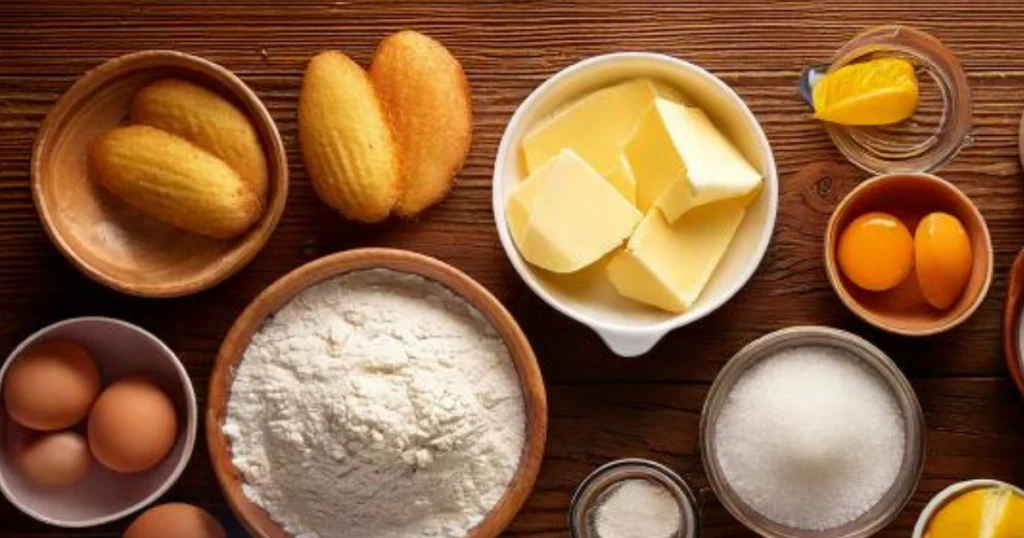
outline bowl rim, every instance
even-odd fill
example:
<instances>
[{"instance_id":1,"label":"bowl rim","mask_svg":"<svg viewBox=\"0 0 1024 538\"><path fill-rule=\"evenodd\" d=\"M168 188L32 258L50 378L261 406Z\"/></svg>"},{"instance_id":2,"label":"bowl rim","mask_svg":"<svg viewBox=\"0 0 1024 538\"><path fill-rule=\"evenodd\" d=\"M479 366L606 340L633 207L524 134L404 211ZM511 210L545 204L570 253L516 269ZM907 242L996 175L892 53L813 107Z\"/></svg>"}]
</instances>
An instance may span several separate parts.
<instances>
[{"instance_id":1,"label":"bowl rim","mask_svg":"<svg viewBox=\"0 0 1024 538\"><path fill-rule=\"evenodd\" d=\"M951 182L933 174L921 172L897 172L897 173L877 175L862 182L849 192L836 206L829 218L824 235L824 256L826 272L832 289L847 309L872 326L890 333L913 337L922 337L935 335L955 328L971 317L976 312L987 297L992 282L994 270L994 250L988 226L983 214L968 196ZM980 223L984 241L987 246L986 272L984 282L977 296L968 308L955 317L918 330L896 327L887 324L862 307L850 294L843 283L835 257L835 248L833 236L838 237L836 229L839 215L868 188L879 183L895 180L904 177L910 177L933 183L951 193L963 202L970 210L972 217Z\"/></svg>"},{"instance_id":2,"label":"bowl rim","mask_svg":"<svg viewBox=\"0 0 1024 538\"><path fill-rule=\"evenodd\" d=\"M535 294L558 312L589 327L605 340L641 338L651 344L639 353L646 353L663 337L672 330L691 324L711 314L731 299L749 282L765 257L773 235L778 212L779 182L775 158L769 141L759 121L737 92L715 75L696 64L665 54L649 52L617 52L589 57L563 68L534 89L517 108L503 132L496 156L492 178L492 210L500 241L506 256L519 276ZM513 179L504 179L503 164L516 149L519 140L513 140L513 132L542 97L570 78L585 75L587 71L606 63L645 61L659 63L675 70L694 74L710 83L739 113L747 124L754 127L753 134L757 145L765 155L767 166L761 196L768 196L765 225L761 229L761 238L742 275L729 285L724 293L696 314L689 310L645 326L626 325L602 321L574 309L554 297L533 277L527 264L518 253L507 227L506 200L496 187L499 182Z\"/></svg>"},{"instance_id":3,"label":"bowl rim","mask_svg":"<svg viewBox=\"0 0 1024 538\"><path fill-rule=\"evenodd\" d=\"M479 312L502 337L516 370L522 392L526 418L525 440L517 470L501 498L469 533L466 538L494 538L504 529L523 506L536 481L545 450L548 422L546 392L538 362L527 338L515 320L498 299L479 283L458 269L433 257L410 251L387 248L358 248L325 256L304 264L278 279L253 299L232 325L219 350L210 377L206 408L206 437L212 468L229 507L250 534L260 538L292 538L263 509L247 499L241 488L244 480L231 461L230 444L222 430L236 369L251 338L267 318L289 302L300 292L318 283L355 271L374 269L386 269L420 276L445 287Z\"/></svg>"},{"instance_id":4,"label":"bowl rim","mask_svg":"<svg viewBox=\"0 0 1024 538\"><path fill-rule=\"evenodd\" d=\"M768 538L795 538L796 535L777 533L769 529L757 527L738 505L738 495L724 494L731 491L713 453L715 436L713 424L719 410L713 409L715 402L727 396L727 392L740 378L744 370L749 367L741 362L755 363L772 354L774 346L809 337L822 341L828 340L858 348L872 358L857 357L873 367L898 399L901 394L909 401L910 417L904 415L905 431L918 433L917 444L908 438L905 445L904 466L909 458L912 465L905 493L892 504L879 518L863 528L853 530L840 538L865 538L879 531L895 519L910 502L922 475L927 455L927 428L922 407L910 382L891 358L871 342L853 333L832 327L811 325L789 327L765 334L749 343L732 356L713 381L702 408L699 426L702 464L710 487L727 511L751 531ZM899 474L882 499L900 485ZM824 344L800 344L795 345L828 345Z\"/></svg>"},{"instance_id":5,"label":"bowl rim","mask_svg":"<svg viewBox=\"0 0 1024 538\"><path fill-rule=\"evenodd\" d=\"M61 253L80 271L94 281L122 293L149 298L174 298L197 293L215 286L235 274L249 263L269 241L283 214L288 195L289 173L286 150L275 122L263 102L249 86L230 70L205 58L175 50L155 49L125 54L105 61L89 70L66 90L47 113L36 134L31 154L31 186L33 202L46 234ZM91 264L66 239L53 223L53 212L44 195L45 187L41 179L43 166L42 159L44 148L54 136L59 123L74 111L75 106L89 99L96 90L115 78L142 68L153 68L146 62L157 62L217 79L239 103L259 135L270 170L278 170L269 179L270 187L264 213L256 224L242 235L231 240L238 242L232 249L235 259L226 265L215 265L211 270L205 269L192 278L171 285L151 284L141 285L116 278Z\"/></svg>"},{"instance_id":6,"label":"bowl rim","mask_svg":"<svg viewBox=\"0 0 1024 538\"><path fill-rule=\"evenodd\" d=\"M1024 248L1022 248L1012 264L1009 276L1003 312L1002 343L1004 357L1009 372L1018 390L1024 395L1024 356L1021 352L1021 319L1024 314Z\"/></svg>"},{"instance_id":7,"label":"bowl rim","mask_svg":"<svg viewBox=\"0 0 1024 538\"><path fill-rule=\"evenodd\" d=\"M938 511L953 498L975 489L1004 486L1009 487L1020 495L1024 495L1024 490L1012 484L997 479L972 479L954 483L948 486L935 495L922 510L912 530L912 538L922 538L927 525Z\"/></svg>"},{"instance_id":8,"label":"bowl rim","mask_svg":"<svg viewBox=\"0 0 1024 538\"><path fill-rule=\"evenodd\" d=\"M11 492L2 473L0 473L0 490L5 498L21 512L40 522L63 528L87 528L115 521L139 511L155 502L175 484L189 464L194 451L197 434L199 418L195 390L187 371L180 359L162 340L144 328L123 320L102 316L80 316L59 321L43 327L35 331L23 340L6 358L0 369L0 385L2 385L8 368L15 358L30 346L54 331L65 326L86 322L107 323L120 326L138 334L156 345L171 362L184 389L186 414L185 438L184 449L179 460L172 471L161 485L143 499L127 508L111 514L77 522L69 522L49 517L26 506Z\"/></svg>"},{"instance_id":9,"label":"bowl rim","mask_svg":"<svg viewBox=\"0 0 1024 538\"><path fill-rule=\"evenodd\" d=\"M637 478L629 475L634 474L644 474L657 476L662 485L669 489L680 510L680 524L687 530L678 538L698 538L700 534L700 511L697 498L692 488L681 476L666 465L645 458L629 457L610 461L596 468L581 481L572 492L567 515L569 533L572 538L579 538L584 535L576 523L581 510L592 509L591 503L599 502L601 494L618 483L630 480L650 478L644 477ZM591 490L599 485L597 481L609 475L615 479L595 495ZM672 484L672 489L665 485Z\"/></svg>"}]
</instances>

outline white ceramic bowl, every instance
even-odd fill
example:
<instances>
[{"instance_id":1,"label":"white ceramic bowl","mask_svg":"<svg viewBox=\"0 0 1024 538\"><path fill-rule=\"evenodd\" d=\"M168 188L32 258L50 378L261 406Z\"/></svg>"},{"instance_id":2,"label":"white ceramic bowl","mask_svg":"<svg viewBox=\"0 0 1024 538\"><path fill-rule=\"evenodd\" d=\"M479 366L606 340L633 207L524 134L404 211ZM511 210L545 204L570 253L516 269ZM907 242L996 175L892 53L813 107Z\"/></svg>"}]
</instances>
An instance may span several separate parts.
<instances>
[{"instance_id":1,"label":"white ceramic bowl","mask_svg":"<svg viewBox=\"0 0 1024 538\"><path fill-rule=\"evenodd\" d=\"M32 344L49 340L64 339L78 343L88 351L97 364L105 387L112 381L129 375L142 374L159 384L176 406L178 414L178 432L175 444L168 456L153 469L133 474L117 474L94 461L88 475L80 482L60 488L45 488L37 486L24 477L15 462L15 455L34 433L10 420L5 410L0 407L0 492L21 511L39 521L60 527L75 528L95 526L122 518L147 506L164 494L179 478L189 461L195 444L198 420L195 394L186 370L173 352L155 336L141 328L123 321L101 317L82 317L62 321L46 327L31 335L14 350L0 369L0 387L10 363ZM84 423L69 428L84 434Z\"/></svg>"},{"instance_id":2,"label":"white ceramic bowl","mask_svg":"<svg viewBox=\"0 0 1024 538\"><path fill-rule=\"evenodd\" d=\"M507 126L497 154L493 180L493 209L500 240L515 269L534 292L558 311L592 328L617 355L636 356L647 352L668 332L696 321L711 313L737 293L753 274L765 254L774 228L779 188L774 158L766 136L752 113L736 93L717 77L691 63L665 55L649 53L616 53L587 59L562 70L540 86L520 105ZM647 77L663 81L681 90L688 104L702 108L764 176L764 188L750 208L733 241L706 288L691 310L678 314L663 312L619 296L607 281L599 264L573 275L556 275L533 267L520 256L508 232L506 221L506 201L513 186L525 177L521 156L521 141L530 130L565 105L590 92L618 82L639 77Z\"/></svg>"},{"instance_id":3,"label":"white ceramic bowl","mask_svg":"<svg viewBox=\"0 0 1024 538\"><path fill-rule=\"evenodd\" d=\"M1013 489L1020 495L1024 496L1024 490L1013 485L1001 481L989 479L976 479L956 483L946 488L937 494L932 499L924 508L913 529L912 538L922 538L928 524L937 512L956 497L975 489L992 487L1007 486Z\"/></svg>"}]
</instances>

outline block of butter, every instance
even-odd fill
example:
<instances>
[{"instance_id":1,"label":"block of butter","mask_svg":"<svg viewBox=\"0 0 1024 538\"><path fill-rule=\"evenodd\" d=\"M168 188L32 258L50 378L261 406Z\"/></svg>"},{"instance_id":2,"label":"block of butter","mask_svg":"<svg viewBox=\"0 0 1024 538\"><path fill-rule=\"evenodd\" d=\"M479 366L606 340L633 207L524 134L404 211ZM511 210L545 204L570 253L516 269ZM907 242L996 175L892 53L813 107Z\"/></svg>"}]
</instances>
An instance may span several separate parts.
<instances>
[{"instance_id":1,"label":"block of butter","mask_svg":"<svg viewBox=\"0 0 1024 538\"><path fill-rule=\"evenodd\" d=\"M560 111L527 134L522 145L528 174L532 173L562 150L571 149L609 181L628 200L633 202L635 198L635 185L628 166L624 168L623 147L641 116L659 96L670 99L680 99L678 92L664 84L643 78L617 84L594 92L582 98Z\"/></svg>"},{"instance_id":2,"label":"block of butter","mask_svg":"<svg viewBox=\"0 0 1024 538\"><path fill-rule=\"evenodd\" d=\"M675 313L687 310L698 298L710 279L736 233L746 211L743 205L734 201L726 201L698 207L686 213L672 225L659 210L650 211L635 231L624 250L613 257L606 270L610 280L620 295Z\"/></svg>"},{"instance_id":3,"label":"block of butter","mask_svg":"<svg viewBox=\"0 0 1024 538\"><path fill-rule=\"evenodd\" d=\"M750 202L761 187L762 176L715 126L702 110L685 106L660 98L646 112L625 147L625 153L631 166L637 187L636 205L645 213L652 207L661 208L669 222L674 222L692 208L732 198L742 198Z\"/></svg>"},{"instance_id":4,"label":"block of butter","mask_svg":"<svg viewBox=\"0 0 1024 538\"><path fill-rule=\"evenodd\" d=\"M507 220L510 233L520 253L531 264L553 272L568 273L577 271L595 262L624 242L630 235L642 218L642 214L619 193L573 150L563 150L550 159L514 189L507 203Z\"/></svg>"}]
</instances>

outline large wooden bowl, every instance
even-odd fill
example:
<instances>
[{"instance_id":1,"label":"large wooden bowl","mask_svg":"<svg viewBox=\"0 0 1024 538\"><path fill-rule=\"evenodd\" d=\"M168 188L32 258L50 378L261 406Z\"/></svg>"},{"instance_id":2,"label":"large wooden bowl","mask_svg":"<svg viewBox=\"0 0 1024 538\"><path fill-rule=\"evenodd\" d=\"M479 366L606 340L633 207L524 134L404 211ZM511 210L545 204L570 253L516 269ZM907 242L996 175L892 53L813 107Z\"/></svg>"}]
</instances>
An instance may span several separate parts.
<instances>
[{"instance_id":1,"label":"large wooden bowl","mask_svg":"<svg viewBox=\"0 0 1024 538\"><path fill-rule=\"evenodd\" d=\"M520 380L526 412L526 440L517 472L501 499L480 524L471 531L467 538L491 538L497 536L509 523L521 507L533 488L543 455L547 428L546 394L538 364L528 341L511 315L487 290L460 271L433 258L406 251L373 248L353 250L325 257L302 266L278 280L258 296L237 319L220 348L210 382L206 422L208 446L214 471L231 508L250 534L259 538L292 538L259 507L251 503L242 492L243 479L232 463L229 442L221 430L226 417L228 400L236 369L251 338L269 316L275 313L301 291L324 280L357 270L383 268L418 275L442 284L471 304L495 327L507 346Z\"/></svg>"},{"instance_id":2,"label":"large wooden bowl","mask_svg":"<svg viewBox=\"0 0 1024 538\"><path fill-rule=\"evenodd\" d=\"M76 266L94 280L128 294L149 297L173 297L194 293L216 285L246 265L266 243L283 213L288 189L288 170L284 147L274 121L257 96L232 72L205 59L174 51L143 51L113 59L88 72L69 89L48 114L38 134L32 156L32 192L44 228L58 249ZM110 129L126 123L134 95L147 84L164 77L183 78L205 86L229 100L247 114L261 140L267 161L269 182L268 203L261 220L244 235L223 241L189 233L149 218L111 196L89 179L88 148L94 138Z\"/></svg>"}]
</instances>

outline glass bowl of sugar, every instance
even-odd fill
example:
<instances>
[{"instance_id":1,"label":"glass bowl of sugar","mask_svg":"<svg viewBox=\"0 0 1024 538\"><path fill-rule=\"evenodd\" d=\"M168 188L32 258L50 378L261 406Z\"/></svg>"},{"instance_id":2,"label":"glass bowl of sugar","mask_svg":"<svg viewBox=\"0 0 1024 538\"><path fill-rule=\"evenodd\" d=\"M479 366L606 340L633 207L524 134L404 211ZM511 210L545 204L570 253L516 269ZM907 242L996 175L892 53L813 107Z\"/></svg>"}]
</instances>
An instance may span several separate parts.
<instances>
[{"instance_id":1,"label":"glass bowl of sugar","mask_svg":"<svg viewBox=\"0 0 1024 538\"><path fill-rule=\"evenodd\" d=\"M911 386L895 364L880 350L859 336L826 327L795 327L771 333L751 343L734 356L718 375L707 397L701 419L702 456L709 483L726 509L751 530L767 538L862 538L875 534L896 517L913 495L923 468L925 444L924 416Z\"/></svg>"},{"instance_id":2,"label":"glass bowl of sugar","mask_svg":"<svg viewBox=\"0 0 1024 538\"><path fill-rule=\"evenodd\" d=\"M696 538L698 534L697 510L692 490L677 474L666 467L653 461L629 458L614 461L600 467L590 474L576 489L569 508L569 527L572 538Z\"/></svg>"}]
</instances>

